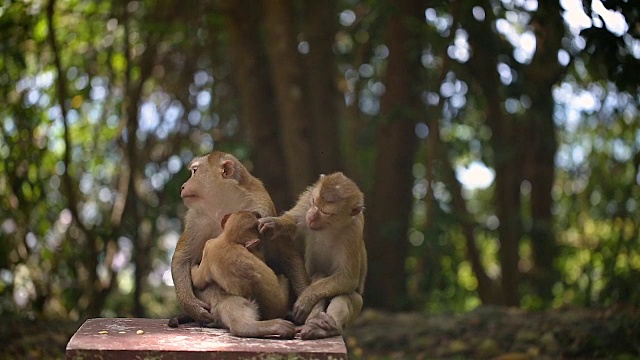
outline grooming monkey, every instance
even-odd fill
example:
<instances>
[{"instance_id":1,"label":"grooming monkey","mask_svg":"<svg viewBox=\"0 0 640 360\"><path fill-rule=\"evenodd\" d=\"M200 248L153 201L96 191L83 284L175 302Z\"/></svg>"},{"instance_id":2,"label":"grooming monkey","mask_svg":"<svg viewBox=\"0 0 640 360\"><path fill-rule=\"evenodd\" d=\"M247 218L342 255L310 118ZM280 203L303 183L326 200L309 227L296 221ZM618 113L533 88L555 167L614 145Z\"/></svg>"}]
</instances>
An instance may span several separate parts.
<instances>
[{"instance_id":1,"label":"grooming monkey","mask_svg":"<svg viewBox=\"0 0 640 360\"><path fill-rule=\"evenodd\" d=\"M217 237L222 233L221 221L224 215L243 210L256 212L262 216L272 216L276 214L274 205L261 182L250 174L246 168L233 156L222 152L215 151L207 155L193 159L188 166L192 176L182 185L181 196L188 209L185 219L184 231L178 242L171 263L171 267L177 300L185 314L172 317L169 321L169 326L176 327L181 323L196 321L204 325L228 328L233 335L247 337L279 336L288 339L295 335L295 327L290 322L280 319L260 321L259 314L254 304L249 300L239 296L226 293L216 284L212 284L201 290L193 290L191 275L191 268L201 262L205 241ZM298 296L309 283L301 253L286 239L273 235L260 249L268 265L278 273L283 273L291 282L294 293Z\"/></svg>"},{"instance_id":2,"label":"grooming monkey","mask_svg":"<svg viewBox=\"0 0 640 360\"><path fill-rule=\"evenodd\" d=\"M191 273L193 284L198 289L203 289L212 283L216 283L229 294L236 295L256 301L262 319L284 318L287 314L289 295L289 284L285 277L278 278L273 271L260 259L249 251L260 242L258 227L259 214L246 211L241 211L224 216L222 223L223 231L219 237L206 241L200 265L192 267Z\"/></svg>"},{"instance_id":3,"label":"grooming monkey","mask_svg":"<svg viewBox=\"0 0 640 360\"><path fill-rule=\"evenodd\" d=\"M360 312L362 307L362 297L367 269L367 256L363 238L364 218L364 196L355 183L340 172L327 175L322 175L317 182L301 194L295 206L280 217L264 217L259 220L261 233L271 229L276 235L293 236L297 242L304 242L306 270L312 278L312 283L299 296L293 307L293 316L296 323L304 323L300 332L302 339L313 339L339 335L345 326L351 323Z\"/></svg>"}]
</instances>

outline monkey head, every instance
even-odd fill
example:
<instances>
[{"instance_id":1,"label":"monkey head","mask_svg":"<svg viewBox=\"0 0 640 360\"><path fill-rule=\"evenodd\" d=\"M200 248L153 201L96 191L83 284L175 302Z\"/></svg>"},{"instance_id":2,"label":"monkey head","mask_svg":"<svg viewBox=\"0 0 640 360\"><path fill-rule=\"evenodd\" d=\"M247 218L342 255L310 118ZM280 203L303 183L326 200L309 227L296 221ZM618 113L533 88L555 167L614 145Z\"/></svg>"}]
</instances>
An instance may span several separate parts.
<instances>
[{"instance_id":1,"label":"monkey head","mask_svg":"<svg viewBox=\"0 0 640 360\"><path fill-rule=\"evenodd\" d=\"M190 208L205 210L212 207L210 202L223 203L233 203L238 199L232 199L233 196L237 197L245 195L233 190L243 181L243 175L247 171L240 162L230 154L215 151L207 155L195 158L189 163L188 168L191 173L190 178L181 186L181 196L186 206Z\"/></svg>"},{"instance_id":2,"label":"monkey head","mask_svg":"<svg viewBox=\"0 0 640 360\"><path fill-rule=\"evenodd\" d=\"M329 175L321 175L311 192L310 201L310 207L306 214L306 223L310 230L321 230L330 227L345 225L351 221L352 217L359 215L364 210L364 196L355 183L341 172L337 172Z\"/></svg>"},{"instance_id":3,"label":"monkey head","mask_svg":"<svg viewBox=\"0 0 640 360\"><path fill-rule=\"evenodd\" d=\"M224 215L220 225L223 229L223 234L228 241L230 241L241 244L251 250L257 246L260 240L260 235L258 229L258 220L261 216L258 212L242 211Z\"/></svg>"}]
</instances>

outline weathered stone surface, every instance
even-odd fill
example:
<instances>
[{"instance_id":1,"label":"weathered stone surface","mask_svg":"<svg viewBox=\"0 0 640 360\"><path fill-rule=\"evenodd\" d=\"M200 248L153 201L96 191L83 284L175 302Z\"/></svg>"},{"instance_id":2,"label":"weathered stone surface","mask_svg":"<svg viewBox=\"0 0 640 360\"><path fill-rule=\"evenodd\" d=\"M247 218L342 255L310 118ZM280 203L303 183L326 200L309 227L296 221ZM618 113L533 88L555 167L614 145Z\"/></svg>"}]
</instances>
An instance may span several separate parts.
<instances>
[{"instance_id":1,"label":"weathered stone surface","mask_svg":"<svg viewBox=\"0 0 640 360\"><path fill-rule=\"evenodd\" d=\"M293 340L241 338L232 336L226 330L206 328L195 325L182 325L178 328L168 328L166 319L112 318L88 319L78 330L66 346L66 359L214 359L327 359L347 359L347 349L341 336L327 339L303 341L297 338Z\"/></svg>"}]
</instances>

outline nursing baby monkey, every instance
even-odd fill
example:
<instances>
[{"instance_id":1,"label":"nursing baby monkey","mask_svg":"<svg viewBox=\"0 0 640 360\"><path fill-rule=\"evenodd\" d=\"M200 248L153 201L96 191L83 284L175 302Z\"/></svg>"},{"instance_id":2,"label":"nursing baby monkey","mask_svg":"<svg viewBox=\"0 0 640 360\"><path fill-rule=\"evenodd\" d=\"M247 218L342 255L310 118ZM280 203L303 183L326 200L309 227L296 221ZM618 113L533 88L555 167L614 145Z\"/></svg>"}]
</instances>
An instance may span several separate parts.
<instances>
[{"instance_id":1,"label":"nursing baby monkey","mask_svg":"<svg viewBox=\"0 0 640 360\"><path fill-rule=\"evenodd\" d=\"M293 307L293 316L296 323L305 323L300 330L301 339L317 339L341 334L344 327L352 322L361 311L363 302L362 297L367 269L367 256L363 238L364 218L364 196L355 183L340 172L327 175L322 175L318 181L301 194L295 206L280 217L262 217L259 221L261 234L272 229L274 236L294 237L296 242L305 244L305 267L313 282L299 296Z\"/></svg>"},{"instance_id":2,"label":"nursing baby monkey","mask_svg":"<svg viewBox=\"0 0 640 360\"><path fill-rule=\"evenodd\" d=\"M256 301L262 319L285 318L287 314L289 295L289 285L287 279L283 277L278 278L273 271L257 256L249 251L260 242L258 227L259 214L246 211L242 211L226 215L222 221L223 232L219 237L207 241L204 248L202 259L199 265L193 267L191 273L193 283L196 289L204 289L210 284L215 283L228 293Z\"/></svg>"},{"instance_id":3,"label":"nursing baby monkey","mask_svg":"<svg viewBox=\"0 0 640 360\"><path fill-rule=\"evenodd\" d=\"M296 331L292 323L283 319L261 320L257 307L251 300L226 292L216 283L211 283L203 289L194 289L191 276L191 268L201 263L205 243L210 239L218 237L222 232L221 221L225 215L242 210L256 212L262 217L275 215L276 211L271 199L261 182L251 174L233 155L216 151L204 156L193 159L188 167L192 175L182 186L181 195L188 209L185 219L184 231L178 242L171 263L171 270L178 302L185 314L174 316L169 321L169 326L176 327L181 323L196 321L203 325L228 328L232 335L247 337L260 337L277 336L283 338L294 338ZM274 235L255 251L264 254L265 263L278 274L283 274L289 279L294 293L298 296L309 283L301 253L293 245L289 239Z\"/></svg>"}]
</instances>

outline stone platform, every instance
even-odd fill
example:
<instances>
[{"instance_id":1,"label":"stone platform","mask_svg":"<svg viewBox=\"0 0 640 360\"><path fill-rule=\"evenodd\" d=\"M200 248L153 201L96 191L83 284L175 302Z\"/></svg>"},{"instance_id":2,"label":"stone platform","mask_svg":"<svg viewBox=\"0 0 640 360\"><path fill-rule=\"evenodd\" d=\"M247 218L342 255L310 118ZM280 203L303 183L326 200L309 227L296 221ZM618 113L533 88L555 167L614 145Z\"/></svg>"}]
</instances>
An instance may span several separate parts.
<instances>
[{"instance_id":1,"label":"stone platform","mask_svg":"<svg viewBox=\"0 0 640 360\"><path fill-rule=\"evenodd\" d=\"M242 338L231 336L226 330L206 328L193 324L182 325L178 328L171 328L167 326L168 319L122 318L97 318L87 320L78 330L67 344L66 359L164 359L168 360L193 359L317 359L335 360L347 359L347 351L342 337L304 341L297 338L292 340Z\"/></svg>"}]
</instances>

